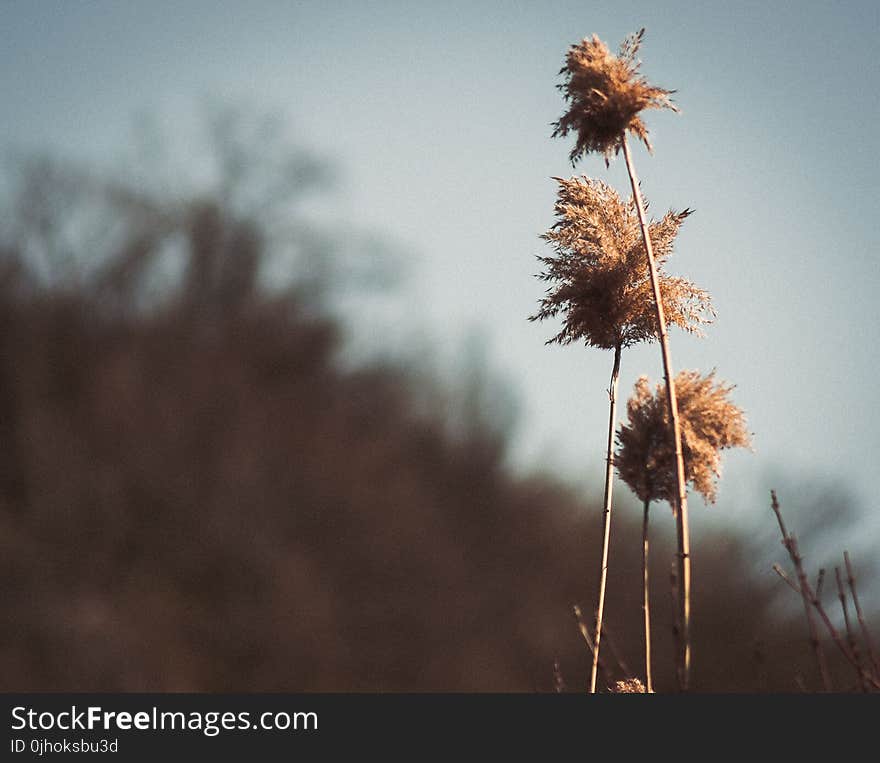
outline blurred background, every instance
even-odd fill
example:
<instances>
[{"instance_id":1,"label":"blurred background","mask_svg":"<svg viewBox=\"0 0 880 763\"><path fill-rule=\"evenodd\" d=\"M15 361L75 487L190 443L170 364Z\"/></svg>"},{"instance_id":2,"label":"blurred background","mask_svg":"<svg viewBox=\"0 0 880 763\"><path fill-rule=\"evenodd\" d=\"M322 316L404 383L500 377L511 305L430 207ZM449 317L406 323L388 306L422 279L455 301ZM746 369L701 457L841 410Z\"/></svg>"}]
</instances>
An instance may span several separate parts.
<instances>
[{"instance_id":1,"label":"blurred background","mask_svg":"<svg viewBox=\"0 0 880 763\"><path fill-rule=\"evenodd\" d=\"M610 355L586 347L545 347L555 327L527 322L542 293L535 256L546 252L538 236L553 223L554 176L584 172L628 191L623 161L568 163L569 142L548 138L563 107L556 78L568 45L594 32L615 48L625 35L647 26L643 70L652 82L674 89L682 114L648 114L655 156L637 147L634 158L654 214L692 206L669 268L711 292L719 315L704 339L673 335L673 362L738 384L732 398L747 412L756 450L730 454L716 505L693 504L695 687L718 692L818 688L799 599L770 569L785 558L768 500L775 487L812 573L853 556L865 609L880 610L874 492L880 425L873 396L878 368L874 298L880 279L874 145L880 111L876 46L880 10L874 3L796 5L747 3L479 3L155 2L134 4L0 1L0 151L0 578L8 605L0 615L0 673L4 690L554 691L584 689L590 670L571 605L591 611L597 568ZM609 590L607 681L640 671L640 509L618 483ZM674 533L668 506L653 509L657 683L672 688L668 577ZM661 377L659 351L653 345L624 353L620 392L625 398L639 374Z\"/></svg>"}]
</instances>

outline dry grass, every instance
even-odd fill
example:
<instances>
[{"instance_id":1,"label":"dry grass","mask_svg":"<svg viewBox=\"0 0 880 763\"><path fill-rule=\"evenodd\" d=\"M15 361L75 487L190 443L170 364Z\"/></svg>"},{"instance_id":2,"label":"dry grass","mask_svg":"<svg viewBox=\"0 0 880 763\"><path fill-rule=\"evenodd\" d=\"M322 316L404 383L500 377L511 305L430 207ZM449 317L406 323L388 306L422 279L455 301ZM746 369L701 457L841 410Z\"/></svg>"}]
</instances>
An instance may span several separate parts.
<instances>
[{"instance_id":1,"label":"dry grass","mask_svg":"<svg viewBox=\"0 0 880 763\"><path fill-rule=\"evenodd\" d=\"M609 418L603 515L602 558L599 577L590 690L596 691L608 564L614 464L614 434L616 427L616 401L622 348L659 336L654 301L654 280L658 279L672 321L687 331L699 332L699 324L707 322L712 311L708 295L686 280L669 276L654 267L654 260L646 254L647 242L643 234L642 217L634 199L625 203L611 187L599 181L585 178L557 179L559 187L555 209L558 220L543 238L555 247L555 256L539 258L546 267L540 278L551 283L537 313L530 320L542 320L564 314L563 329L548 342L566 344L579 339L594 347L615 350L609 390ZM675 237L689 210L671 212L652 224L661 266L671 254Z\"/></svg>"},{"instance_id":2,"label":"dry grass","mask_svg":"<svg viewBox=\"0 0 880 763\"><path fill-rule=\"evenodd\" d=\"M652 395L648 380L643 375L636 384L634 393L627 405L628 424L621 427L618 436L617 468L620 476L643 502L642 563L645 670L648 692L653 688L652 672L648 561L649 553L649 507L653 500L666 500L675 507L678 494L678 479L676 471L676 456L669 438L669 410L667 393L660 384ZM714 502L721 470L720 451L732 447L747 447L750 442L743 412L727 399L732 387L714 383L714 372L705 377L696 372L682 371L676 378L682 437L681 445L686 478L706 500Z\"/></svg>"},{"instance_id":3,"label":"dry grass","mask_svg":"<svg viewBox=\"0 0 880 763\"><path fill-rule=\"evenodd\" d=\"M626 131L632 132L651 150L647 128L639 115L644 109L663 108L678 110L669 97L674 92L649 84L639 72L640 62L636 59L644 34L644 29L624 40L617 56L613 55L605 44L595 35L571 46L560 74L565 80L558 86L569 105L568 109L554 125L553 137L564 137L574 131L578 137L570 155L572 164L589 152L601 152L607 159L619 151Z\"/></svg>"},{"instance_id":4,"label":"dry grass","mask_svg":"<svg viewBox=\"0 0 880 763\"><path fill-rule=\"evenodd\" d=\"M563 137L574 131L578 137L570 155L571 164L592 151L604 153L606 167L612 155L623 150L642 237L656 320L656 331L661 350L669 410L669 434L675 458L677 494L673 505L676 516L680 566L682 651L679 660L680 687L685 690L689 684L690 661L690 550L686 481L682 450L678 409L664 303L665 297L656 267L650 230L636 172L627 140L627 131L632 132L651 150L646 127L640 116L643 110L653 108L677 109L668 96L673 92L649 84L639 72L640 62L635 58L645 33L643 29L623 41L618 56L612 55L605 44L595 36L570 47L560 74L565 78L559 87L570 107L555 124L553 136Z\"/></svg>"},{"instance_id":5,"label":"dry grass","mask_svg":"<svg viewBox=\"0 0 880 763\"><path fill-rule=\"evenodd\" d=\"M612 693L620 694L633 693L641 694L644 693L649 693L645 686L639 678L631 678L629 679L617 681L612 688Z\"/></svg>"},{"instance_id":6,"label":"dry grass","mask_svg":"<svg viewBox=\"0 0 880 763\"><path fill-rule=\"evenodd\" d=\"M707 502L714 502L721 470L721 451L732 447L749 447L751 439L742 410L727 399L733 387L715 381L714 371L705 377L694 371L681 371L675 380L682 426L682 446L687 480ZM620 477L642 501L665 500L674 503L677 493L674 454L668 437L669 415L664 385L658 384L653 394L648 379L643 376L636 383L634 393L627 405L628 424L622 426L618 434L617 466Z\"/></svg>"},{"instance_id":7,"label":"dry grass","mask_svg":"<svg viewBox=\"0 0 880 763\"><path fill-rule=\"evenodd\" d=\"M583 177L555 178L559 185L555 207L556 222L543 238L554 247L555 256L539 258L545 268L538 278L552 284L541 301L539 311L531 320L563 317L563 329L548 342L566 344L581 340L593 347L611 349L657 339L657 324L650 275L634 199L623 200L614 189L601 181ZM687 209L680 212L670 210L660 219L651 222L649 227L666 315L669 322L688 332L700 333L700 326L710 322L714 314L708 293L687 280L664 273L662 268L672 254L675 239L682 224L692 212Z\"/></svg>"}]
</instances>

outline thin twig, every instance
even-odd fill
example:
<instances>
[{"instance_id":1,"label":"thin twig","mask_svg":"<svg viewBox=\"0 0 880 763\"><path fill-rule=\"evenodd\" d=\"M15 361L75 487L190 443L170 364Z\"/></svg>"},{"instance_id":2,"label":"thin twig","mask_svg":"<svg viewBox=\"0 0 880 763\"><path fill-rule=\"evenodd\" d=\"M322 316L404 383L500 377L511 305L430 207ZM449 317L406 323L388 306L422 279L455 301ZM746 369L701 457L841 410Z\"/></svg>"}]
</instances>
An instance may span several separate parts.
<instances>
[{"instance_id":1,"label":"thin twig","mask_svg":"<svg viewBox=\"0 0 880 763\"><path fill-rule=\"evenodd\" d=\"M866 672L864 668L856 639L851 626L845 591L839 567L835 565L835 574L838 592L838 597L842 608L847 637L847 642L858 665L858 671L862 690L866 692L869 691L869 686Z\"/></svg>"},{"instance_id":2,"label":"thin twig","mask_svg":"<svg viewBox=\"0 0 880 763\"><path fill-rule=\"evenodd\" d=\"M681 637L680 622L680 611L679 607L680 601L678 587L678 564L677 560L673 560L670 571L670 593L672 608L672 623L673 643L675 651L675 664L677 665L681 650L680 641Z\"/></svg>"},{"instance_id":3,"label":"thin twig","mask_svg":"<svg viewBox=\"0 0 880 763\"><path fill-rule=\"evenodd\" d=\"M839 631L832 622L821 602L816 596L807 579L803 569L802 559L798 550L796 538L786 533L775 491L771 491L772 507L777 517L784 538L783 542L796 566L800 583L800 587L806 604L810 603L819 615L836 646L861 677L868 681L874 688L880 688L880 680L873 674L869 675L860 667L859 662L841 636ZM808 606L808 621L815 627L812 621L811 611Z\"/></svg>"},{"instance_id":4,"label":"thin twig","mask_svg":"<svg viewBox=\"0 0 880 763\"><path fill-rule=\"evenodd\" d=\"M817 582L815 590L816 598L821 600L821 596L825 578L825 568L820 568L817 578Z\"/></svg>"},{"instance_id":5,"label":"thin twig","mask_svg":"<svg viewBox=\"0 0 880 763\"><path fill-rule=\"evenodd\" d=\"M856 671L861 680L865 680L875 688L880 688L880 680L875 676L867 673L860 665L856 654L854 654L842 637L839 631L834 625L823 606L805 579L804 583L806 593L821 618L837 647ZM796 539L792 538L796 550Z\"/></svg>"},{"instance_id":6,"label":"thin twig","mask_svg":"<svg viewBox=\"0 0 880 763\"><path fill-rule=\"evenodd\" d=\"M815 622L813 616L813 608L807 591L809 585L798 550L796 541L793 536L789 535L784 523L775 490L771 494L771 507L777 518L782 536L782 542L789 554L795 567L800 584L796 589L801 594L805 609L809 632L810 643L815 655L823 685L825 691L831 691L831 681L824 653L821 647ZM781 574L777 564L773 567Z\"/></svg>"},{"instance_id":7,"label":"thin twig","mask_svg":"<svg viewBox=\"0 0 880 763\"><path fill-rule=\"evenodd\" d=\"M802 595L802 592L799 586L793 581L791 579L778 564L774 564L773 569L798 595Z\"/></svg>"},{"instance_id":8,"label":"thin twig","mask_svg":"<svg viewBox=\"0 0 880 763\"><path fill-rule=\"evenodd\" d=\"M844 558L847 571L848 581L848 585L852 596L864 642L866 646L875 678L880 674L880 666L870 633L865 622L856 589L855 580L849 556L848 551L844 551Z\"/></svg>"},{"instance_id":9,"label":"thin twig","mask_svg":"<svg viewBox=\"0 0 880 763\"><path fill-rule=\"evenodd\" d=\"M860 667L858 659L849 648L841 636L839 630L835 627L827 613L819 600L815 598L815 594L809 586L809 582L806 582L806 593L811 599L813 606L819 614L825 626L832 638L838 648L847 660L857 672L860 677L864 677L868 682L876 688L880 688L880 680L875 676L866 674L864 670Z\"/></svg>"}]
</instances>

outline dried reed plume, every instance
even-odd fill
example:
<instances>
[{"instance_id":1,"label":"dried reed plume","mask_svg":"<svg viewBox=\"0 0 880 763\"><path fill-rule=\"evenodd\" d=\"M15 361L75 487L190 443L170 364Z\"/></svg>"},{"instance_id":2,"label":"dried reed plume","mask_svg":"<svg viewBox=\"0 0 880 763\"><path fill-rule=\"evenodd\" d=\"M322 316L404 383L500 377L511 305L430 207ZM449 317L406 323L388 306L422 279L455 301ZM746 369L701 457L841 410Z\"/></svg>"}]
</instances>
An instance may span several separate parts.
<instances>
[{"instance_id":1,"label":"dried reed plume","mask_svg":"<svg viewBox=\"0 0 880 763\"><path fill-rule=\"evenodd\" d=\"M562 330L547 342L567 344L577 341L602 349L626 348L638 342L658 338L650 275L634 199L623 201L615 190L601 181L583 177L555 178L559 185L555 207L557 221L542 238L553 246L555 253L553 257L539 257L545 268L538 278L553 284L540 303L540 310L531 320L563 317ZM699 333L699 325L710 322L713 313L709 295L687 280L659 272L660 289L669 322L688 332ZM683 222L692 212L686 209L680 212L671 210L649 225L657 265L662 268L672 253L674 240Z\"/></svg>"},{"instance_id":2,"label":"dried reed plume","mask_svg":"<svg viewBox=\"0 0 880 763\"><path fill-rule=\"evenodd\" d=\"M675 379L682 420L682 442L687 480L707 503L715 501L721 469L721 450L736 447L749 447L751 440L742 410L727 400L733 386L715 382L715 371L705 376L695 371L681 371ZM635 385L634 393L627 405L628 424L621 427L618 436L617 466L619 475L642 501L666 500L672 504L676 496L674 453L667 437L669 417L664 385L658 384L653 395L647 378L642 376Z\"/></svg>"},{"instance_id":3,"label":"dried reed plume","mask_svg":"<svg viewBox=\"0 0 880 763\"><path fill-rule=\"evenodd\" d=\"M547 342L565 344L579 340L598 348L615 350L609 393L610 403L603 518L603 538L590 687L591 693L596 691L607 576L614 462L613 443L616 420L616 398L622 348L657 337L651 273L646 259L639 215L634 198L625 203L612 188L602 182L585 178L555 179L559 185L556 206L557 222L543 238L554 246L555 256L539 258L546 268L538 277L552 284L540 304L540 310L530 320L542 320L563 315L563 329ZM712 311L708 294L687 281L660 273L657 278L672 322L688 331L699 332L699 324L708 322ZM689 210L671 212L651 224L661 265L671 256L674 239Z\"/></svg>"},{"instance_id":4,"label":"dried reed plume","mask_svg":"<svg viewBox=\"0 0 880 763\"><path fill-rule=\"evenodd\" d=\"M553 137L566 137L571 131L577 134L576 143L570 154L572 164L590 152L601 152L607 159L621 149L624 133L628 130L644 142L650 152L651 148L646 127L639 115L644 109L661 108L678 109L669 97L674 92L650 85L639 73L640 63L636 58L645 29L624 39L617 56L612 55L607 46L596 35L570 47L563 67L559 73L565 80L558 86L570 107L554 125Z\"/></svg>"},{"instance_id":5,"label":"dried reed plume","mask_svg":"<svg viewBox=\"0 0 880 763\"><path fill-rule=\"evenodd\" d=\"M634 393L627 405L628 424L622 426L617 436L618 448L616 455L618 473L623 480L643 502L643 548L642 565L646 679L648 691L652 690L648 559L649 555L649 506L652 501L665 500L674 506L678 493L675 453L669 439L669 411L666 390L658 384L653 395L647 378L643 376L636 383ZM751 444L743 412L727 399L733 387L715 383L714 371L705 377L694 371L681 371L675 379L681 416L682 446L686 478L707 502L714 502L721 470L720 450L735 447L747 447Z\"/></svg>"},{"instance_id":6,"label":"dried reed plume","mask_svg":"<svg viewBox=\"0 0 880 763\"><path fill-rule=\"evenodd\" d=\"M623 150L641 229L652 290L670 414L670 437L674 445L676 470L677 498L674 505L679 550L681 647L678 662L679 685L683 690L688 688L690 665L690 549L686 483L673 369L668 341L663 299L655 265L651 239L637 176L626 136L627 131L633 132L651 150L646 128L639 115L642 110L649 108L668 108L678 111L668 96L673 92L652 86L639 74L640 63L635 59L644 34L644 29L625 40L616 58L596 36L570 48L560 73L565 79L559 86L570 108L555 124L553 136L566 136L573 131L577 133L576 145L569 155L572 163L591 151L603 152L607 166L610 156Z\"/></svg>"}]
</instances>

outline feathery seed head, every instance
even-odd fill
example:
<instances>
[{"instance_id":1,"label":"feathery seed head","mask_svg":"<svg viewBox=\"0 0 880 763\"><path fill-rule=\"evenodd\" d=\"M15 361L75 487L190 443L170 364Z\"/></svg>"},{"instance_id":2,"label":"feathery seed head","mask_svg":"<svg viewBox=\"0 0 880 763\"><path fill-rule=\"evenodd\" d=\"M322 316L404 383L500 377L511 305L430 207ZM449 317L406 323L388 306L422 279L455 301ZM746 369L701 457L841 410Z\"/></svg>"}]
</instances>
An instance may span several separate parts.
<instances>
[{"instance_id":1,"label":"feathery seed head","mask_svg":"<svg viewBox=\"0 0 880 763\"><path fill-rule=\"evenodd\" d=\"M546 268L539 278L552 284L540 304L540 311L529 320L540 320L564 315L563 329L548 342L566 344L582 339L589 345L605 349L629 346L637 342L657 338L653 292L636 208L633 199L624 202L614 190L603 182L585 177L568 179L554 178L560 184L555 207L557 219L552 228L542 238L554 247L555 256L538 258ZM712 310L709 295L686 280L669 276L661 268L672 253L674 239L682 223L692 213L687 209L681 212L670 211L661 220L652 222L649 227L667 320L692 333L699 333L699 324L709 323Z\"/></svg>"},{"instance_id":2,"label":"feathery seed head","mask_svg":"<svg viewBox=\"0 0 880 763\"><path fill-rule=\"evenodd\" d=\"M675 378L675 388L681 425L682 447L686 479L707 503L715 501L721 469L720 451L727 448L750 446L751 438L747 430L744 412L727 399L732 387L715 381L715 371L704 377L697 371L682 371ZM672 503L677 495L675 454L672 440L665 384L658 384L653 395L647 377L642 376L635 385L634 393L627 405L628 423L623 425L617 433L618 448L615 457L619 476L642 501L666 500Z\"/></svg>"},{"instance_id":3,"label":"feathery seed head","mask_svg":"<svg viewBox=\"0 0 880 763\"><path fill-rule=\"evenodd\" d=\"M616 681L611 690L612 693L647 693L646 687L639 678L628 678L628 679Z\"/></svg>"},{"instance_id":4,"label":"feathery seed head","mask_svg":"<svg viewBox=\"0 0 880 763\"><path fill-rule=\"evenodd\" d=\"M644 142L650 152L651 147L646 126L638 114L645 109L660 108L679 111L669 97L674 92L650 85L639 72L640 62L635 58L646 30L642 30L624 40L617 56L612 55L606 45L595 35L571 46L566 56L565 65L558 73L564 76L564 81L558 85L570 107L554 125L553 137L564 137L574 131L578 139L570 154L572 164L589 152L602 152L607 164L610 157L620 150L624 134L627 129Z\"/></svg>"}]
</instances>

